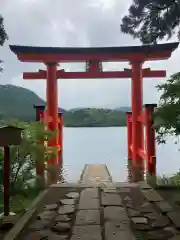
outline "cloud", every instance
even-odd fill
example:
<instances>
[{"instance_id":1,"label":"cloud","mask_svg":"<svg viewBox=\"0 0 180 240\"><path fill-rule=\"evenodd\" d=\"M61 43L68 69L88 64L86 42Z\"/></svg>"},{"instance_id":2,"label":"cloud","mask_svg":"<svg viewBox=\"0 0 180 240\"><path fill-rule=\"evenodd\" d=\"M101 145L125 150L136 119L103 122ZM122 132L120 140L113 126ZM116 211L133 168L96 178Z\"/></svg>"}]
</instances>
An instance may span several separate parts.
<instances>
[{"instance_id":1,"label":"cloud","mask_svg":"<svg viewBox=\"0 0 180 240\"><path fill-rule=\"evenodd\" d=\"M4 60L4 72L1 78L1 83L5 84L9 83L31 89L45 99L45 81L24 81L22 78L22 71L36 71L40 68L45 68L45 66L38 64L20 63L9 49L8 45L11 44L41 46L77 47L106 46L121 46L136 45L140 43L136 40L133 40L130 36L120 33L120 20L126 13L131 0L124 1L112 0L78 0L74 1L70 0L16 0L16 4L11 0L1 0L1 12L5 20L5 25L10 39L0 51L1 58ZM95 80L59 80L58 88L59 92L59 105L65 108L82 107L80 106L89 107L115 107L131 104L131 87L130 80L126 79L115 80L115 79ZM159 94L154 87L156 85L163 81L158 79L145 79L143 84L144 92L144 103L158 102ZM179 70L178 60L179 50L177 50L169 61L146 63L145 67L150 66L154 69L167 69L168 75ZM105 69L122 69L129 66L127 63L104 64ZM70 70L80 70L86 67L82 64L62 64L61 67Z\"/></svg>"}]
</instances>

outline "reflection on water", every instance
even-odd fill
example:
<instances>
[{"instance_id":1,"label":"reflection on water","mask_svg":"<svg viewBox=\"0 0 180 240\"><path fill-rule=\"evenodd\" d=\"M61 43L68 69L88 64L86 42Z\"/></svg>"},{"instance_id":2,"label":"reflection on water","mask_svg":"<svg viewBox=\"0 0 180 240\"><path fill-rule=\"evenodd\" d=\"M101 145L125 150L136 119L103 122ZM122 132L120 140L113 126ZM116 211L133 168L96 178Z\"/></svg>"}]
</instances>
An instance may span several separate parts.
<instances>
[{"instance_id":1,"label":"reflection on water","mask_svg":"<svg viewBox=\"0 0 180 240\"><path fill-rule=\"evenodd\" d=\"M128 161L127 166L127 181L130 182L139 181L143 181L146 177L146 172L144 163L142 163L138 166L133 166L133 164L132 160L128 160L127 163Z\"/></svg>"},{"instance_id":2,"label":"reflection on water","mask_svg":"<svg viewBox=\"0 0 180 240\"><path fill-rule=\"evenodd\" d=\"M132 161L130 160L128 160L127 167L127 178L128 182L133 182L133 178L132 169Z\"/></svg>"},{"instance_id":3,"label":"reflection on water","mask_svg":"<svg viewBox=\"0 0 180 240\"><path fill-rule=\"evenodd\" d=\"M127 178L132 179L132 168L131 164L127 160L127 129L123 127L111 127L109 128L64 128L64 132L63 134L64 138L63 157L64 167L64 171L65 179L69 182L78 182L81 172L85 164L106 164L112 176L113 180L117 182L126 181ZM157 175L172 175L173 173L177 172L180 167L179 157L179 153L177 145L176 146L171 138L166 145L157 145ZM146 177L145 171L141 171L145 173L141 177ZM143 168L146 169L146 166Z\"/></svg>"}]
</instances>

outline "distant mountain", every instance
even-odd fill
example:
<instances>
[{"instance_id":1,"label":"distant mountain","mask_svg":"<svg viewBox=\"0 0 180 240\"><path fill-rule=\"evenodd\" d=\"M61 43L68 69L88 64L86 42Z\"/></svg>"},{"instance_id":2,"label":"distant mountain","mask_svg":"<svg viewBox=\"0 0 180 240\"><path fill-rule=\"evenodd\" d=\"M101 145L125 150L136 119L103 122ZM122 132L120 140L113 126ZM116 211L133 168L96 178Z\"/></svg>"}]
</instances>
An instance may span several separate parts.
<instances>
[{"instance_id":1,"label":"distant mountain","mask_svg":"<svg viewBox=\"0 0 180 240\"><path fill-rule=\"evenodd\" d=\"M84 110L95 109L107 111L106 110L108 111L109 110L115 110L113 109L107 108L103 108L89 107L77 107L79 108L74 108L68 109L69 112L73 112L81 110Z\"/></svg>"},{"instance_id":2,"label":"distant mountain","mask_svg":"<svg viewBox=\"0 0 180 240\"><path fill-rule=\"evenodd\" d=\"M78 111L83 109L85 109L80 107L78 108L74 108L68 109L68 112L73 112Z\"/></svg>"},{"instance_id":3,"label":"distant mountain","mask_svg":"<svg viewBox=\"0 0 180 240\"><path fill-rule=\"evenodd\" d=\"M87 109L94 109L109 110L113 110L127 112L127 111L131 111L131 107L125 106L121 106L123 107L113 108L94 108L96 107L86 108L80 107L76 108L72 108L67 111L69 111L73 112L78 110Z\"/></svg>"},{"instance_id":4,"label":"distant mountain","mask_svg":"<svg viewBox=\"0 0 180 240\"><path fill-rule=\"evenodd\" d=\"M15 118L21 120L30 122L35 120L35 110L32 105L44 105L47 103L33 92L29 90L24 88L11 85L0 85L0 119L8 119ZM62 109L58 109L64 112L64 122L65 126L72 127L96 127L119 126L125 126L126 120L125 113L121 109L115 110L116 109L90 108L76 108L68 110Z\"/></svg>"},{"instance_id":5,"label":"distant mountain","mask_svg":"<svg viewBox=\"0 0 180 240\"><path fill-rule=\"evenodd\" d=\"M27 89L20 87L8 84L9 85L0 85L0 118L17 118L22 119L26 121L31 121L35 120L35 110L33 107L34 103L36 105L44 105L47 103L46 102L33 92ZM61 110L64 112L66 110L62 109L58 109Z\"/></svg>"},{"instance_id":6,"label":"distant mountain","mask_svg":"<svg viewBox=\"0 0 180 240\"><path fill-rule=\"evenodd\" d=\"M125 112L130 112L131 111L131 107L125 106L123 107L114 108L116 109L114 110Z\"/></svg>"},{"instance_id":7,"label":"distant mountain","mask_svg":"<svg viewBox=\"0 0 180 240\"><path fill-rule=\"evenodd\" d=\"M65 126L70 127L101 127L120 126L125 126L126 124L126 116L124 112L110 109L88 108L83 108L81 109L77 109L69 110L64 114L64 118Z\"/></svg>"}]
</instances>

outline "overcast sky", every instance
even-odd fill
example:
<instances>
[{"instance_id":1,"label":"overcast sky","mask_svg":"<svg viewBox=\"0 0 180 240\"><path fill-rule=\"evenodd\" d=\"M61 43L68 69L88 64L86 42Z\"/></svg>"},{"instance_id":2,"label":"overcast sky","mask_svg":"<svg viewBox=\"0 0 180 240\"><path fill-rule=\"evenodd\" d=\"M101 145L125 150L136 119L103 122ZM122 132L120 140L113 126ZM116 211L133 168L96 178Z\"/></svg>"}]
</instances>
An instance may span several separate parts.
<instances>
[{"instance_id":1,"label":"overcast sky","mask_svg":"<svg viewBox=\"0 0 180 240\"><path fill-rule=\"evenodd\" d=\"M115 46L136 45L140 44L137 40L133 40L131 36L120 33L120 23L121 19L127 12L129 6L133 0L128 0L124 1L120 0L1 0L0 13L4 18L5 27L10 38L0 50L0 58L4 60L4 73L0 78L1 84L11 84L27 88L35 92L41 97L45 99L45 81L41 80L22 80L22 71L37 71L39 67L44 68L44 65L26 63L22 63L18 61L13 53L9 49L9 44L40 46L74 47ZM92 80L59 80L58 84L59 96L59 106L67 109L77 107L105 107L131 106L131 89L130 80L126 79L94 79ZM173 73L179 71L180 50L178 49L172 56L170 60L166 61L146 63L144 67L150 66L154 69L166 69L168 75ZM159 94L154 87L165 80L160 79L144 79L144 103L157 103L159 99ZM115 69L120 70L129 65L126 63L109 63L104 66L107 70ZM66 70L81 70L86 67L82 64L61 64ZM172 40L176 41L176 37Z\"/></svg>"}]
</instances>

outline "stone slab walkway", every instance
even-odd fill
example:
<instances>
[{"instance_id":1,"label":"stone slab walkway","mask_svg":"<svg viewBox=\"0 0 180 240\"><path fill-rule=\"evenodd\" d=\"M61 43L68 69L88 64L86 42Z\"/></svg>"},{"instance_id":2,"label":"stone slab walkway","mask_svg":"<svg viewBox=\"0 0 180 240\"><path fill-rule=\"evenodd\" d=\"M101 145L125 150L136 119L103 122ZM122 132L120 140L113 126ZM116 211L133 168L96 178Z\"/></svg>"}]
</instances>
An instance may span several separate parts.
<instances>
[{"instance_id":1,"label":"stone slab walkway","mask_svg":"<svg viewBox=\"0 0 180 240\"><path fill-rule=\"evenodd\" d=\"M136 187L130 183L126 183L125 187L116 187L108 184L103 186L92 185L91 187L80 189L80 191L69 192L56 202L53 204L45 205L43 210L37 214L35 219L27 228L25 236L17 239L26 240L34 239L71 240L77 240L81 239L90 240L136 240L134 239L143 240L180 240L180 213L174 212L170 205L165 202L158 193L146 185L146 189L140 184Z\"/></svg>"},{"instance_id":2,"label":"stone slab walkway","mask_svg":"<svg viewBox=\"0 0 180 240\"><path fill-rule=\"evenodd\" d=\"M75 240L81 239L90 240L114 240L112 239L134 240L135 238L132 232L129 218L123 202L123 200L115 187L105 187L101 188L95 186L82 189L80 192L69 192L61 199L53 204L45 205L43 211L37 214L37 215L33 222L28 226L26 235L20 238L24 240L37 239L50 239L54 240L58 239Z\"/></svg>"},{"instance_id":3,"label":"stone slab walkway","mask_svg":"<svg viewBox=\"0 0 180 240\"><path fill-rule=\"evenodd\" d=\"M112 183L108 171L105 171L106 167L99 166L97 167L91 165L88 169L87 165L83 174L83 183L76 184L55 185L50 188L48 196L45 197L44 202L36 211L36 213L31 219L20 235L15 239L22 240L41 240L45 239L54 240L131 240L180 240L180 212L174 211L170 205L153 189L149 185L144 182L134 183ZM102 178L102 183L101 178L97 181L94 180L99 173Z\"/></svg>"}]
</instances>

